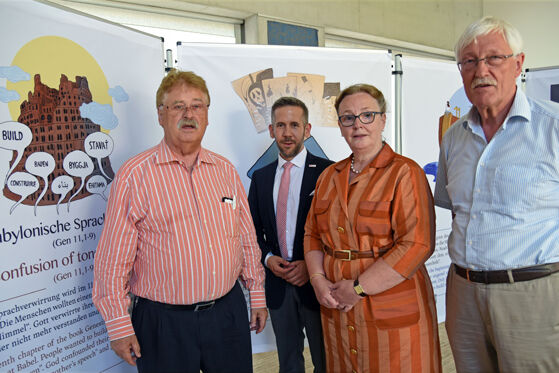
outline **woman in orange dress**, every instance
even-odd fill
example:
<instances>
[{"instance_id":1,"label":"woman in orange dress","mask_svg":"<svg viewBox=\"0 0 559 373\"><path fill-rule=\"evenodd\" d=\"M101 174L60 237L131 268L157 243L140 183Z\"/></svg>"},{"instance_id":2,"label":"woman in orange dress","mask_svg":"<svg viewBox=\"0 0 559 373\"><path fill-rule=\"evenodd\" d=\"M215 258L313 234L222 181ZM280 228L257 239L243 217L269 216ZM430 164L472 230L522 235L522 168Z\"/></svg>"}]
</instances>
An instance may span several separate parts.
<instances>
[{"instance_id":1,"label":"woman in orange dress","mask_svg":"<svg viewBox=\"0 0 559 373\"><path fill-rule=\"evenodd\" d=\"M432 194L423 170L412 160L395 153L381 138L386 120L386 104L382 93L373 86L361 84L347 87L336 101L340 130L352 151L352 155L326 169L319 178L305 228L305 257L312 285L320 303L328 373L363 372L441 372L441 362L434 294L424 263L433 252L435 243L435 220Z\"/></svg>"}]
</instances>

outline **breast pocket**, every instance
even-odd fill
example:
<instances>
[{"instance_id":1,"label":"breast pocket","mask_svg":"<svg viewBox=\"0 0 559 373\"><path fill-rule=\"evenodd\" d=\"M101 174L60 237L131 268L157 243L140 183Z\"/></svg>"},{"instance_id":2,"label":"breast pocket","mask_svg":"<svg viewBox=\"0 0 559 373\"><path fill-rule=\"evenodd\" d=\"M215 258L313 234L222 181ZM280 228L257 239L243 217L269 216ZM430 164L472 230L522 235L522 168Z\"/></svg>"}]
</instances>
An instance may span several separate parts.
<instances>
[{"instance_id":1,"label":"breast pocket","mask_svg":"<svg viewBox=\"0 0 559 373\"><path fill-rule=\"evenodd\" d=\"M535 200L541 198L541 181L533 168L526 165L508 165L496 167L491 196L491 202L492 206L502 211L527 211Z\"/></svg>"},{"instance_id":2,"label":"breast pocket","mask_svg":"<svg viewBox=\"0 0 559 373\"><path fill-rule=\"evenodd\" d=\"M385 236L391 233L390 214L390 201L363 201L359 203L358 214L356 224L356 231L361 234L366 234L374 236Z\"/></svg>"},{"instance_id":3,"label":"breast pocket","mask_svg":"<svg viewBox=\"0 0 559 373\"><path fill-rule=\"evenodd\" d=\"M225 231L228 237L235 237L238 232L239 218L238 213L239 215L239 209L238 207L234 209L232 203L220 202L220 212L222 224Z\"/></svg>"},{"instance_id":4,"label":"breast pocket","mask_svg":"<svg viewBox=\"0 0 559 373\"><path fill-rule=\"evenodd\" d=\"M394 329L412 326L419 321L420 315L415 279L413 278L405 281L390 289L378 294L366 297L365 305L368 309L365 310L365 322L368 324L373 324L380 329Z\"/></svg>"},{"instance_id":5,"label":"breast pocket","mask_svg":"<svg viewBox=\"0 0 559 373\"><path fill-rule=\"evenodd\" d=\"M314 207L314 212L316 219L318 232L327 232L329 227L329 215L328 213L331 201L329 200L317 200Z\"/></svg>"}]
</instances>

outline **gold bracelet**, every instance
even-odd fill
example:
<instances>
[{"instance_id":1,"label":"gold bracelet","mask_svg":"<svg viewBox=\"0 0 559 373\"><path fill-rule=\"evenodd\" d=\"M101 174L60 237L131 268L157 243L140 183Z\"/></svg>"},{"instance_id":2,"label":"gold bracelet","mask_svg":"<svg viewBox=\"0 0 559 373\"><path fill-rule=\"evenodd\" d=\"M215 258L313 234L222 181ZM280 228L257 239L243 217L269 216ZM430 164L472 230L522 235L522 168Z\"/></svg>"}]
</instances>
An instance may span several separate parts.
<instances>
[{"instance_id":1,"label":"gold bracelet","mask_svg":"<svg viewBox=\"0 0 559 373\"><path fill-rule=\"evenodd\" d=\"M312 282L312 279L315 277L320 276L324 276L326 278L325 274L323 273L318 272L313 274L309 276L309 282L313 283Z\"/></svg>"}]
</instances>

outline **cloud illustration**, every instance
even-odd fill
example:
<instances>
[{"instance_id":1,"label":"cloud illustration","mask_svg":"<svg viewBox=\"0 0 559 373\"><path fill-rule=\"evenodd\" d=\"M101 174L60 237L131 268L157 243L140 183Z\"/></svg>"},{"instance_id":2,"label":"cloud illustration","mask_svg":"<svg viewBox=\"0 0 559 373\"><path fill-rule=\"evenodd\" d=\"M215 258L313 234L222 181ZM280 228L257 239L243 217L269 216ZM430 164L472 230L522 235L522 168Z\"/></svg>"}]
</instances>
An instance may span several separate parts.
<instances>
[{"instance_id":1,"label":"cloud illustration","mask_svg":"<svg viewBox=\"0 0 559 373\"><path fill-rule=\"evenodd\" d=\"M30 75L17 66L0 66L0 78L5 78L12 82L26 81L30 80Z\"/></svg>"},{"instance_id":2,"label":"cloud illustration","mask_svg":"<svg viewBox=\"0 0 559 373\"><path fill-rule=\"evenodd\" d=\"M118 123L118 118L114 114L112 110L112 106L108 104L100 104L96 102L92 102L88 104L84 103L80 106L80 114L83 118L87 118L106 129L111 130L117 127Z\"/></svg>"},{"instance_id":3,"label":"cloud illustration","mask_svg":"<svg viewBox=\"0 0 559 373\"><path fill-rule=\"evenodd\" d=\"M20 99L20 97L19 93L13 90L9 90L3 87L0 87L0 101L7 103L11 101L16 101Z\"/></svg>"},{"instance_id":4,"label":"cloud illustration","mask_svg":"<svg viewBox=\"0 0 559 373\"><path fill-rule=\"evenodd\" d=\"M114 98L116 102L122 102L130 100L128 95L123 88L119 85L118 85L113 88L109 88L108 93L110 96Z\"/></svg>"}]
</instances>

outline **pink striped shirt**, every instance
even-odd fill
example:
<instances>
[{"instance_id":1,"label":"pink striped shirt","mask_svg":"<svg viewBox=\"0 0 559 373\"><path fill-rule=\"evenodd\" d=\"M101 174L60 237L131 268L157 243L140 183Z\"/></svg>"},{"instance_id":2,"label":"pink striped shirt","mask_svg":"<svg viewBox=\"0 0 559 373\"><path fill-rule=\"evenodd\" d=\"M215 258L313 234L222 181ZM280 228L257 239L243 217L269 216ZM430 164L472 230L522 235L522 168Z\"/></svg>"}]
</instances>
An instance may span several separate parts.
<instances>
[{"instance_id":1,"label":"pink striped shirt","mask_svg":"<svg viewBox=\"0 0 559 373\"><path fill-rule=\"evenodd\" d=\"M120 168L112 185L106 215L105 225L98 246L95 258L93 301L106 323L110 339L114 340L135 334L127 311L129 304L128 292L155 301L171 304L190 304L217 299L229 292L240 276L251 294L251 308L266 307L263 287L264 273L260 260L260 254L244 188L233 165L223 157L202 148L192 173L188 172L184 163L175 156L163 140L159 145L133 157Z\"/></svg>"}]
</instances>

